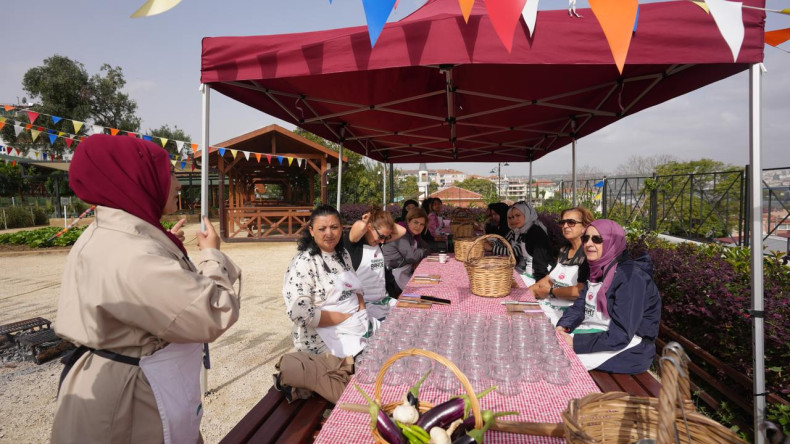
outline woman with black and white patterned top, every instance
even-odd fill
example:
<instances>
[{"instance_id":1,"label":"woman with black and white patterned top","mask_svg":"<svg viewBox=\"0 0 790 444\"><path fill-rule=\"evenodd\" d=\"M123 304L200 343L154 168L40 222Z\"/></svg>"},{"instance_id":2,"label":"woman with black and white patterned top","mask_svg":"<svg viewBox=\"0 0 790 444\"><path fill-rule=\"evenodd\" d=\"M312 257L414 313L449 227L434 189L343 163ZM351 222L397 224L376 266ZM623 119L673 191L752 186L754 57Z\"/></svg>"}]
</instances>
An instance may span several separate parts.
<instances>
[{"instance_id":1,"label":"woman with black and white patterned top","mask_svg":"<svg viewBox=\"0 0 790 444\"><path fill-rule=\"evenodd\" d=\"M368 332L369 321L360 284L353 269L350 256L341 244L342 226L339 213L332 206L325 205L317 207L312 213L309 226L298 243L298 252L291 262L285 273L282 292L286 307L286 313L293 322L292 339L296 350L317 354L329 352L341 358L355 355L365 347L364 336Z\"/></svg>"}]
</instances>

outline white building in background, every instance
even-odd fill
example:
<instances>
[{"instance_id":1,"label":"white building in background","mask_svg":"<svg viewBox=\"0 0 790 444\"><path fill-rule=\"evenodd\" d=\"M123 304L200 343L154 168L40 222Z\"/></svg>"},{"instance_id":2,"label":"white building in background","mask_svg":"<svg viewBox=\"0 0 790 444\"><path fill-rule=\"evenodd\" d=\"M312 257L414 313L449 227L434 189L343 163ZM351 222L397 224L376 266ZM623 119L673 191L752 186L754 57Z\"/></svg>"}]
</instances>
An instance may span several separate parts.
<instances>
[{"instance_id":1,"label":"white building in background","mask_svg":"<svg viewBox=\"0 0 790 444\"><path fill-rule=\"evenodd\" d=\"M429 193L429 183L431 182L428 169L426 163L421 163L417 172L417 184L420 195L421 201L428 197Z\"/></svg>"},{"instance_id":2,"label":"white building in background","mask_svg":"<svg viewBox=\"0 0 790 444\"><path fill-rule=\"evenodd\" d=\"M427 169L427 165L421 163L418 170L400 170L397 177L398 179L404 177L413 176L417 176L418 182L420 182L420 173L424 170L427 174L427 182L434 182L441 188L448 187L464 180L471 176L464 172L452 169L443 169L433 170Z\"/></svg>"}]
</instances>

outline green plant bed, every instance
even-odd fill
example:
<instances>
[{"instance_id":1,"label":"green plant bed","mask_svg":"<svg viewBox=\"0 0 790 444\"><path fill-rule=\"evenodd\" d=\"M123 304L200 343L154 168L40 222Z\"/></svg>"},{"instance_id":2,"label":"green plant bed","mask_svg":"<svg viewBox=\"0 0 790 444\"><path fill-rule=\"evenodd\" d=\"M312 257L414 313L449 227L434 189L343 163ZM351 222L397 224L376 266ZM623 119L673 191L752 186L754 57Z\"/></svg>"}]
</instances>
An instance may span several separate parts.
<instances>
[{"instance_id":1,"label":"green plant bed","mask_svg":"<svg viewBox=\"0 0 790 444\"><path fill-rule=\"evenodd\" d=\"M48 239L59 232L62 228L54 227L47 227L38 229L21 231L0 235L0 245L4 244L9 245L25 245L32 248L60 247L73 245L85 229L87 227L76 227L68 231L59 237L48 243Z\"/></svg>"}]
</instances>

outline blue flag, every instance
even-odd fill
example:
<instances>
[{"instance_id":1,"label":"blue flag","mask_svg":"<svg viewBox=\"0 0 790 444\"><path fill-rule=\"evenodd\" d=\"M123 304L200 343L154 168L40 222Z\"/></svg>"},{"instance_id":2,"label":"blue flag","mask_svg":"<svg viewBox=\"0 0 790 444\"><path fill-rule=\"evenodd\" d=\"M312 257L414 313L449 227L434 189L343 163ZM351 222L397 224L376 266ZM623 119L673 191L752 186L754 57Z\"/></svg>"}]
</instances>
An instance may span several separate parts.
<instances>
[{"instance_id":1,"label":"blue flag","mask_svg":"<svg viewBox=\"0 0 790 444\"><path fill-rule=\"evenodd\" d=\"M369 35L371 43L371 47L375 46L377 40L394 6L396 0L363 0L363 7L365 12Z\"/></svg>"}]
</instances>

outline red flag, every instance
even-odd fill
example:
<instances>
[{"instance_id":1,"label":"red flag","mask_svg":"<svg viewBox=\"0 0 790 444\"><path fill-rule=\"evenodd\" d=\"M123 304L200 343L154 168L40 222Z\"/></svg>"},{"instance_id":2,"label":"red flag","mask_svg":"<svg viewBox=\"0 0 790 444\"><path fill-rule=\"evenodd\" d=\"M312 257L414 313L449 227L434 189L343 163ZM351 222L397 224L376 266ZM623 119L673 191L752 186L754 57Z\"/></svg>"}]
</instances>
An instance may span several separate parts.
<instances>
[{"instance_id":1,"label":"red flag","mask_svg":"<svg viewBox=\"0 0 790 444\"><path fill-rule=\"evenodd\" d=\"M269 154L266 154L266 157L269 164L271 164L271 157L273 157Z\"/></svg>"},{"instance_id":2,"label":"red flag","mask_svg":"<svg viewBox=\"0 0 790 444\"><path fill-rule=\"evenodd\" d=\"M39 113L32 111L27 111L28 116L31 124L36 120L39 115Z\"/></svg>"},{"instance_id":3,"label":"red flag","mask_svg":"<svg viewBox=\"0 0 790 444\"><path fill-rule=\"evenodd\" d=\"M514 34L526 2L526 0L486 0L485 2L487 11L492 24L498 36L506 48L508 52L511 52L513 43Z\"/></svg>"},{"instance_id":4,"label":"red flag","mask_svg":"<svg viewBox=\"0 0 790 444\"><path fill-rule=\"evenodd\" d=\"M69 138L65 138L65 143L69 149L70 147L71 149L72 142L73 144L73 139Z\"/></svg>"}]
</instances>

